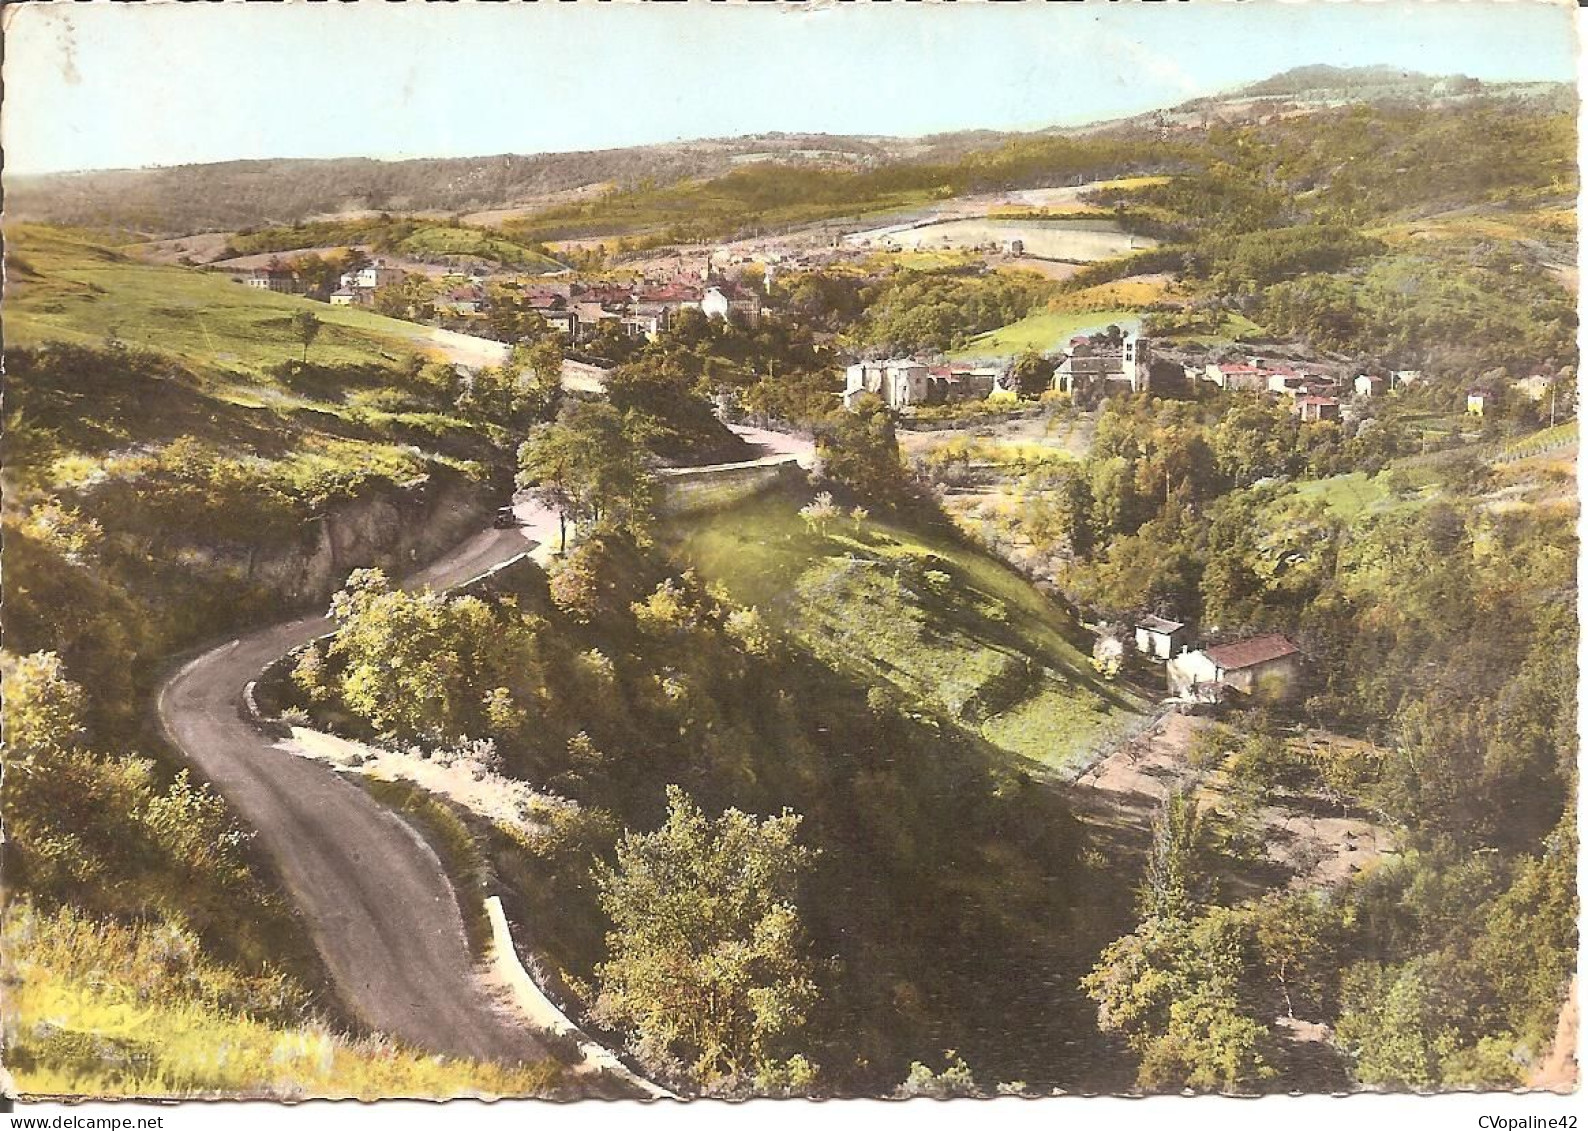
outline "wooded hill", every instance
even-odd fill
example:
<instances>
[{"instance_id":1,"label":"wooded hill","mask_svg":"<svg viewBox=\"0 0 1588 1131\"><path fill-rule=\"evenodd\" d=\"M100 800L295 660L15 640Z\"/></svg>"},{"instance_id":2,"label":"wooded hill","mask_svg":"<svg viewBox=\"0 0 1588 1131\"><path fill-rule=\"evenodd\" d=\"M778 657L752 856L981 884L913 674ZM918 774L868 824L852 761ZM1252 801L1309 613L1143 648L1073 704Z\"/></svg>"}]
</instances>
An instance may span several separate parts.
<instances>
[{"instance_id":1,"label":"wooded hill","mask_svg":"<svg viewBox=\"0 0 1588 1131\"><path fill-rule=\"evenodd\" d=\"M1491 84L1459 76L1435 77L1375 68L1298 68L1241 90L1111 122L1025 133L976 131L912 138L771 133L744 137L571 153L380 161L365 158L250 160L161 168L7 177L8 212L19 219L117 227L158 236L296 223L314 217L364 211L465 213L489 210L555 206L548 196L594 186L643 190L719 178L752 164L861 172L887 169L917 188L959 185L933 166L953 166L971 154L984 159L1056 138L1097 137L1120 141L1165 140L1162 130L1179 125L1187 141L1213 121L1248 121L1288 109L1312 109L1361 102L1438 107L1496 98L1523 108L1570 111L1571 88L1561 83ZM1008 168L1015 184L1049 184L1055 170L1038 167L1027 176Z\"/></svg>"}]
</instances>

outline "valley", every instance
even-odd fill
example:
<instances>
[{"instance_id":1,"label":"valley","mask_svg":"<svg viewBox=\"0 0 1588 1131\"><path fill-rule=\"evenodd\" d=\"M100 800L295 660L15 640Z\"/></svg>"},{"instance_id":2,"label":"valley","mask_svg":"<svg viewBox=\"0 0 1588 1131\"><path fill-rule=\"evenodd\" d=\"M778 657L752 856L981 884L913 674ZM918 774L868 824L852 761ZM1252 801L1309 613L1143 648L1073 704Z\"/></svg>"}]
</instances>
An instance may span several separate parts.
<instances>
[{"instance_id":1,"label":"valley","mask_svg":"<svg viewBox=\"0 0 1588 1131\"><path fill-rule=\"evenodd\" d=\"M1575 118L1556 86L1308 67L1229 94L1087 128L902 138L776 134L611 151L420 162L256 162L20 180L6 222L5 624L7 885L7 1063L23 1093L137 1096L867 1097L1521 1089L1560 1076L1558 1033L1576 961L1577 342ZM222 1069L193 1050L217 1042L242 1051Z\"/></svg>"}]
</instances>

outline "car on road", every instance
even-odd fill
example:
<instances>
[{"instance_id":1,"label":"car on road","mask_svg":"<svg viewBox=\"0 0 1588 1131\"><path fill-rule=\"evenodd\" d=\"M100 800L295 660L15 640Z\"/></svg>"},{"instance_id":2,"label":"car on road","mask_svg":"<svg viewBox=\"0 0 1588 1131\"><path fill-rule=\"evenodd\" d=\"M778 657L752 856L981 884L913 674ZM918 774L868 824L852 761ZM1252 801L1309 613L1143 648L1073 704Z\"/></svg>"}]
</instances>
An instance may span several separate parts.
<instances>
[{"instance_id":1,"label":"car on road","mask_svg":"<svg viewBox=\"0 0 1588 1131\"><path fill-rule=\"evenodd\" d=\"M511 506L498 508L493 520L493 527L500 529L515 528L521 525L520 520Z\"/></svg>"}]
</instances>

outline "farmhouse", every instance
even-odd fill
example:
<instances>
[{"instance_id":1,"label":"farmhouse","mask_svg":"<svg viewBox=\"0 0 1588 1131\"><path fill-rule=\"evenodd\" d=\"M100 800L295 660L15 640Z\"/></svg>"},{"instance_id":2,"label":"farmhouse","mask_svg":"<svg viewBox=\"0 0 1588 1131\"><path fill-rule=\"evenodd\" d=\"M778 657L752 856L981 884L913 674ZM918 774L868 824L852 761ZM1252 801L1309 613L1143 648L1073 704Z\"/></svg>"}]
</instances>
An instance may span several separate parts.
<instances>
[{"instance_id":1,"label":"farmhouse","mask_svg":"<svg viewBox=\"0 0 1588 1131\"><path fill-rule=\"evenodd\" d=\"M700 309L709 317L719 317L739 324L754 326L759 322L762 312L761 297L752 290L727 283L709 286L700 300Z\"/></svg>"},{"instance_id":2,"label":"farmhouse","mask_svg":"<svg viewBox=\"0 0 1588 1131\"><path fill-rule=\"evenodd\" d=\"M644 303L666 306L671 310L690 308L700 309L704 293L701 288L680 280L676 280L665 285L642 291L637 298Z\"/></svg>"},{"instance_id":3,"label":"farmhouse","mask_svg":"<svg viewBox=\"0 0 1588 1131\"><path fill-rule=\"evenodd\" d=\"M1513 387L1523 396L1530 401L1537 402L1542 401L1549 393L1554 383L1553 378L1542 374L1536 374L1517 381Z\"/></svg>"},{"instance_id":4,"label":"farmhouse","mask_svg":"<svg viewBox=\"0 0 1588 1131\"><path fill-rule=\"evenodd\" d=\"M404 273L401 269L388 265L384 259L376 259L373 263L353 271L342 274L339 279L340 287L344 289L354 289L371 290L401 282Z\"/></svg>"},{"instance_id":5,"label":"farmhouse","mask_svg":"<svg viewBox=\"0 0 1588 1131\"><path fill-rule=\"evenodd\" d=\"M1169 660L1185 649L1187 637L1186 626L1181 622L1170 620L1153 615L1146 615L1136 622L1134 631L1136 651L1154 659Z\"/></svg>"},{"instance_id":6,"label":"farmhouse","mask_svg":"<svg viewBox=\"0 0 1588 1131\"><path fill-rule=\"evenodd\" d=\"M452 288L436 299L435 305L438 310L459 314L476 314L482 312L486 305L486 299L483 291L477 285Z\"/></svg>"},{"instance_id":7,"label":"farmhouse","mask_svg":"<svg viewBox=\"0 0 1588 1131\"><path fill-rule=\"evenodd\" d=\"M1300 666L1300 652L1290 640L1279 634L1267 634L1243 641L1184 653L1169 659L1166 669L1169 691L1175 698L1196 702L1216 702L1230 692L1261 701L1285 700L1295 692Z\"/></svg>"},{"instance_id":8,"label":"farmhouse","mask_svg":"<svg viewBox=\"0 0 1588 1131\"><path fill-rule=\"evenodd\" d=\"M654 340L668 324L668 307L658 304L647 304L641 303L630 306L621 317L621 325L628 336L635 338L643 337L647 340Z\"/></svg>"},{"instance_id":9,"label":"farmhouse","mask_svg":"<svg viewBox=\"0 0 1588 1131\"><path fill-rule=\"evenodd\" d=\"M1370 398L1382 395L1386 387L1386 382L1383 377L1369 374L1360 374L1354 379L1353 386L1356 395L1366 398Z\"/></svg>"},{"instance_id":10,"label":"farmhouse","mask_svg":"<svg viewBox=\"0 0 1588 1131\"><path fill-rule=\"evenodd\" d=\"M345 286L333 292L329 297L329 303L333 306L356 306L371 305L372 297L368 291L357 290Z\"/></svg>"},{"instance_id":11,"label":"farmhouse","mask_svg":"<svg viewBox=\"0 0 1588 1131\"><path fill-rule=\"evenodd\" d=\"M582 301L573 304L572 311L578 341L588 341L596 335L602 322L607 321L617 321L621 323L621 315L605 308L600 302Z\"/></svg>"},{"instance_id":12,"label":"farmhouse","mask_svg":"<svg viewBox=\"0 0 1588 1131\"><path fill-rule=\"evenodd\" d=\"M1211 363L1206 366L1206 379L1218 387L1230 392L1241 391L1258 392L1265 391L1268 387L1269 372L1259 365L1244 363Z\"/></svg>"},{"instance_id":13,"label":"farmhouse","mask_svg":"<svg viewBox=\"0 0 1588 1131\"><path fill-rule=\"evenodd\" d=\"M556 330L566 338L573 340L578 338L579 318L575 311L550 306L544 307L536 306L531 309L545 321L547 325Z\"/></svg>"},{"instance_id":14,"label":"farmhouse","mask_svg":"<svg viewBox=\"0 0 1588 1131\"><path fill-rule=\"evenodd\" d=\"M1272 371L1267 374L1266 381L1266 387L1269 392L1282 395L1295 396L1300 394L1305 390L1306 377L1289 369Z\"/></svg>"}]
</instances>

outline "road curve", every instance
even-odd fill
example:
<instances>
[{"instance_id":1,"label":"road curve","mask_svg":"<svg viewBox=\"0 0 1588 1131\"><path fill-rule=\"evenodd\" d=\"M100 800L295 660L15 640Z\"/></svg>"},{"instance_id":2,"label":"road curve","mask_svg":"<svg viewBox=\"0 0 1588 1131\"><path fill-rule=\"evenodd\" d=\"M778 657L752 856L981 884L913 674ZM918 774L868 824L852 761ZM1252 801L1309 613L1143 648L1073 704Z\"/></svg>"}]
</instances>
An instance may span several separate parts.
<instances>
[{"instance_id":1,"label":"road curve","mask_svg":"<svg viewBox=\"0 0 1588 1131\"><path fill-rule=\"evenodd\" d=\"M437 857L402 819L325 765L282 751L244 716L241 696L246 685L286 652L332 630L326 617L310 617L258 631L204 653L170 677L158 691L158 715L168 738L217 789L258 836L304 918L347 1007L368 1026L418 1048L457 1057L513 1062L542 1059L548 1054L534 1034L497 1009L480 982L467 944L457 897ZM409 586L449 587L527 551L556 520L541 511L525 529L487 531L475 536L408 581Z\"/></svg>"},{"instance_id":2,"label":"road curve","mask_svg":"<svg viewBox=\"0 0 1588 1131\"><path fill-rule=\"evenodd\" d=\"M324 764L280 750L243 712L243 691L269 664L334 627L326 617L305 617L246 635L201 654L165 680L157 694L157 715L169 741L208 779L258 837L298 907L347 1007L366 1025L418 1048L458 1057L513 1062L544 1058L548 1052L536 1035L497 1007L481 983L466 941L458 899L438 858L404 821ZM483 530L404 582L410 588L448 589L528 551L542 558L555 539L557 516L525 497L515 504L519 528ZM809 442L750 429L735 429L766 452L810 455Z\"/></svg>"}]
</instances>

